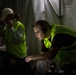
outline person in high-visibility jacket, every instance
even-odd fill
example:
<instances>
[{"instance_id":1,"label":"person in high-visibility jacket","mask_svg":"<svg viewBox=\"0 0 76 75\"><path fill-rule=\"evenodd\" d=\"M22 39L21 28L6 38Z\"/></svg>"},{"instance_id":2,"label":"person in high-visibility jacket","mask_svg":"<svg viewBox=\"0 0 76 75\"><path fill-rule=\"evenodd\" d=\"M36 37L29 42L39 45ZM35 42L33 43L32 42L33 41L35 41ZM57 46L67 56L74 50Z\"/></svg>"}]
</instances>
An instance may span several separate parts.
<instances>
[{"instance_id":1,"label":"person in high-visibility jacket","mask_svg":"<svg viewBox=\"0 0 76 75\"><path fill-rule=\"evenodd\" d=\"M27 53L26 46L26 38L25 27L23 23L21 23L20 19L18 18L20 18L18 13L14 13L12 9L6 8L2 10L2 16L4 16L6 12L7 13L8 13L5 18L4 21L6 23L4 31L4 38L6 46L6 51L10 54L15 56L16 57L22 58L26 57Z\"/></svg>"},{"instance_id":2,"label":"person in high-visibility jacket","mask_svg":"<svg viewBox=\"0 0 76 75\"><path fill-rule=\"evenodd\" d=\"M48 51L37 55L38 54L34 55L31 55L26 57L25 60L27 62L33 61L36 60L42 60L51 59L49 60L57 59L59 62L61 67L59 68L62 69L66 63L67 64L68 64L65 69L69 70L70 68L71 70L74 69L76 70L76 31L75 31L72 29L62 25L54 24L50 25L47 21L43 20L40 20L36 22L33 26L34 31L35 35L35 37L37 37L39 41L45 40L44 41L45 47L50 49ZM62 62L63 64L62 66L61 64ZM71 66L68 66L69 65Z\"/></svg>"},{"instance_id":3,"label":"person in high-visibility jacket","mask_svg":"<svg viewBox=\"0 0 76 75\"><path fill-rule=\"evenodd\" d=\"M3 64L5 68L2 72L9 74L11 72L13 74L22 74L27 73L25 74L31 75L29 74L35 75L35 73L30 64L25 62L25 58L27 55L27 50L26 46L27 48L26 41L26 36L25 25L21 22L20 18L20 14L17 12L13 12L13 10L12 9L7 7L6 9L5 7L2 11L2 13L1 18L3 22L4 20L4 25L5 23L3 30L3 36L6 48L6 52L5 50L4 53L2 51L3 55Z\"/></svg>"}]
</instances>

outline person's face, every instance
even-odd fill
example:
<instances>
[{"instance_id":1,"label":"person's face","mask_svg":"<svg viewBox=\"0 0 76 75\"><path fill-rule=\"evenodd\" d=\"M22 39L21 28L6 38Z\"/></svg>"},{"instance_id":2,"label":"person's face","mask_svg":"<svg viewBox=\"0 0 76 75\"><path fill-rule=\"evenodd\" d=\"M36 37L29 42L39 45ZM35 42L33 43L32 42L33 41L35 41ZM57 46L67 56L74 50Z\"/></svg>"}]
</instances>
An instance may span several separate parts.
<instances>
[{"instance_id":1,"label":"person's face","mask_svg":"<svg viewBox=\"0 0 76 75\"><path fill-rule=\"evenodd\" d=\"M41 41L44 39L44 34L41 29L39 25L38 27L34 27L35 38L36 36L38 40Z\"/></svg>"}]
</instances>

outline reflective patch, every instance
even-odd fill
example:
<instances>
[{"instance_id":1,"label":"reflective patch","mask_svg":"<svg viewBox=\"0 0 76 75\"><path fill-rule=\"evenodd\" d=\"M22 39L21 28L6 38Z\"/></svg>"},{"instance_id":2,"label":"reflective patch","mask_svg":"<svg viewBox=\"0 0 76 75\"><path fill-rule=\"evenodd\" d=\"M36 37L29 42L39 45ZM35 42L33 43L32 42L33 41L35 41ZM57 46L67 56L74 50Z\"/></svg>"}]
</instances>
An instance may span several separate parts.
<instances>
[{"instance_id":1,"label":"reflective patch","mask_svg":"<svg viewBox=\"0 0 76 75\"><path fill-rule=\"evenodd\" d=\"M46 48L50 48L52 44L51 43L46 37L44 40L44 44Z\"/></svg>"}]
</instances>

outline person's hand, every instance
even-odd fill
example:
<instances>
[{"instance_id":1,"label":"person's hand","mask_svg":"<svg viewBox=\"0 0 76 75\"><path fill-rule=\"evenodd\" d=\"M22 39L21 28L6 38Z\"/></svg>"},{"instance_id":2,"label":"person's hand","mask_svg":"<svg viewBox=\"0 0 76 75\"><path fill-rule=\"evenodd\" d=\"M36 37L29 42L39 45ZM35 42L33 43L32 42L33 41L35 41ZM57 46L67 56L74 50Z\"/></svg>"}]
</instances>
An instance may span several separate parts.
<instances>
[{"instance_id":1,"label":"person's hand","mask_svg":"<svg viewBox=\"0 0 76 75\"><path fill-rule=\"evenodd\" d=\"M0 20L0 26L4 27L6 23L4 22L6 21Z\"/></svg>"},{"instance_id":2,"label":"person's hand","mask_svg":"<svg viewBox=\"0 0 76 75\"><path fill-rule=\"evenodd\" d=\"M13 26L13 20L9 20L8 22L7 20L7 24L9 28L12 28Z\"/></svg>"},{"instance_id":3,"label":"person's hand","mask_svg":"<svg viewBox=\"0 0 76 75\"><path fill-rule=\"evenodd\" d=\"M27 56L25 59L26 62L28 62L32 61L32 56Z\"/></svg>"},{"instance_id":4,"label":"person's hand","mask_svg":"<svg viewBox=\"0 0 76 75\"><path fill-rule=\"evenodd\" d=\"M13 27L13 23L14 19L12 18L14 18L14 14L11 14L7 15L7 16L4 20L9 28L12 28Z\"/></svg>"}]
</instances>

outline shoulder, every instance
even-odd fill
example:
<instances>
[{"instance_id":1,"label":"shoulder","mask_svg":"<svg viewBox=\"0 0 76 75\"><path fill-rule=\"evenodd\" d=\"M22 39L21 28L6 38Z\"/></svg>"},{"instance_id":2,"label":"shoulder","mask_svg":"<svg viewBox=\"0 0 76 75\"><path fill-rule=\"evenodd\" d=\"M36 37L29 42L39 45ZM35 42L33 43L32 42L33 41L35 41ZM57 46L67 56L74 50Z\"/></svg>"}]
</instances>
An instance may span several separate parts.
<instances>
[{"instance_id":1,"label":"shoulder","mask_svg":"<svg viewBox=\"0 0 76 75\"><path fill-rule=\"evenodd\" d=\"M24 26L24 25L21 21L17 21L14 23L18 26Z\"/></svg>"}]
</instances>

